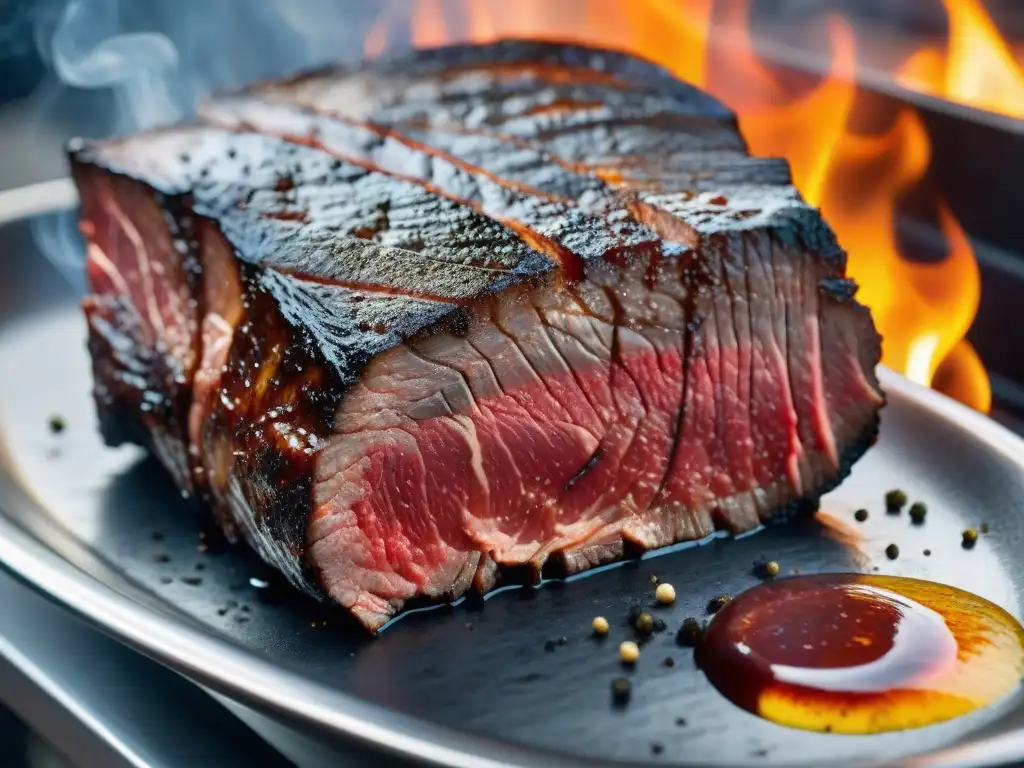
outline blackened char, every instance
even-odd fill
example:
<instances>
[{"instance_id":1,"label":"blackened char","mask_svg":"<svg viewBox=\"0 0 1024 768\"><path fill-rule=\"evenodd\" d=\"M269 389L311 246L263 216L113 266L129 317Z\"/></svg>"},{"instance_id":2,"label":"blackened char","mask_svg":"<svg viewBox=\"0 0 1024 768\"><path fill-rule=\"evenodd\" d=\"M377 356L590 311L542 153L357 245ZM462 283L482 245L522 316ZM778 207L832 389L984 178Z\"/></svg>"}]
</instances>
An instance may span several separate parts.
<instances>
[{"instance_id":1,"label":"blackened char","mask_svg":"<svg viewBox=\"0 0 1024 768\"><path fill-rule=\"evenodd\" d=\"M153 447L183 486L208 498L228 534L243 536L298 587L341 604L374 630L414 598L446 599L491 588L506 567L554 565L569 573L623 556L624 543L651 549L723 529L745 532L785 510L809 505L843 477L874 437L883 400L874 375L879 339L845 274L845 256L825 222L794 190L784 161L750 157L732 115L714 100L649 63L617 53L549 43L512 41L421 52L348 68L323 70L209 99L195 124L73 149L73 168L82 193L93 295L86 301L99 407L108 440L133 439Z\"/></svg>"}]
</instances>

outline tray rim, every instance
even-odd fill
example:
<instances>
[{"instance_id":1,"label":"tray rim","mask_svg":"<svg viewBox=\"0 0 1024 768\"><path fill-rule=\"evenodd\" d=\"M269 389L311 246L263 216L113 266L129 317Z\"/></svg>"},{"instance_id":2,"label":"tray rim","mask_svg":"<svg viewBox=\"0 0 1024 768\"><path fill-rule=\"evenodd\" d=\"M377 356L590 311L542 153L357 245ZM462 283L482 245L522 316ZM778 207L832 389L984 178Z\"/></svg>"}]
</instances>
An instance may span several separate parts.
<instances>
[{"instance_id":1,"label":"tray rim","mask_svg":"<svg viewBox=\"0 0 1024 768\"><path fill-rule=\"evenodd\" d=\"M352 696L279 666L197 624L181 621L148 607L78 568L19 526L4 510L48 514L15 479L0 467L0 566L35 590L113 638L191 680L233 700L319 731L409 760L443 766L475 767L576 765L580 758L474 735L429 722ZM1001 453L1024 470L1024 441L994 420L879 365L878 374L890 401L901 399L975 436L992 450ZM1016 729L901 759L895 764L916 767L986 765L1024 757L1024 729ZM78 198L71 178L61 178L0 192L0 226L42 214L66 211L77 205ZM586 761L591 765L641 765L646 763Z\"/></svg>"}]
</instances>

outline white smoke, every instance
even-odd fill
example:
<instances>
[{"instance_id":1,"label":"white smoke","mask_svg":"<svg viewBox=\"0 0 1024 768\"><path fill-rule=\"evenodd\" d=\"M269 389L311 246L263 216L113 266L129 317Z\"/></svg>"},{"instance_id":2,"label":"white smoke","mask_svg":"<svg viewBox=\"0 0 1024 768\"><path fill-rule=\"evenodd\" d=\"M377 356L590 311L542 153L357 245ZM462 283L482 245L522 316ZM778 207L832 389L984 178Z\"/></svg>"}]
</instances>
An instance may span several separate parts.
<instances>
[{"instance_id":1,"label":"white smoke","mask_svg":"<svg viewBox=\"0 0 1024 768\"><path fill-rule=\"evenodd\" d=\"M51 167L54 154L64 150L52 141L55 132L62 140L77 136L92 138L123 134L189 118L198 100L207 93L265 78L282 76L327 63L358 59L363 55L365 35L382 18L396 21L396 29L388 31L388 49L409 45L408 21L414 0L41 0L35 9L34 30L37 49L51 73L34 96L37 120L45 123L50 130L37 132L50 142L36 147L34 152ZM74 285L81 285L83 253L74 212L37 218L32 221L33 234L42 252Z\"/></svg>"},{"instance_id":2,"label":"white smoke","mask_svg":"<svg viewBox=\"0 0 1024 768\"><path fill-rule=\"evenodd\" d=\"M65 8L52 39L50 54L56 76L64 85L81 89L110 88L116 99L111 118L120 122L119 129L147 128L179 119L183 113L182 107L171 94L169 86L175 77L179 62L176 45L165 35L158 32L119 32L118 0L71 0Z\"/></svg>"}]
</instances>

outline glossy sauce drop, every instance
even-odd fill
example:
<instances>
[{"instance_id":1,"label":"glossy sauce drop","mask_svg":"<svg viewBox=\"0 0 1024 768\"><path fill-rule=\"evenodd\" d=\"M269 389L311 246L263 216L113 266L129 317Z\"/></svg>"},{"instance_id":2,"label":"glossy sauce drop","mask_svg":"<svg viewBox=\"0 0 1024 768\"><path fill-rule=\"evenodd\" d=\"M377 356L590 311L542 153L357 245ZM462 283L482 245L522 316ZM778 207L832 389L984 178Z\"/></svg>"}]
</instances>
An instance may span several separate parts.
<instances>
[{"instance_id":1,"label":"glossy sauce drop","mask_svg":"<svg viewBox=\"0 0 1024 768\"><path fill-rule=\"evenodd\" d=\"M976 595L936 583L907 578L848 574L830 574L782 579L757 586L737 597L714 617L695 658L713 685L735 704L770 721L795 728L851 734L867 734L925 726L960 716L998 701L1017 689L1024 671L1024 629L1009 613Z\"/></svg>"}]
</instances>

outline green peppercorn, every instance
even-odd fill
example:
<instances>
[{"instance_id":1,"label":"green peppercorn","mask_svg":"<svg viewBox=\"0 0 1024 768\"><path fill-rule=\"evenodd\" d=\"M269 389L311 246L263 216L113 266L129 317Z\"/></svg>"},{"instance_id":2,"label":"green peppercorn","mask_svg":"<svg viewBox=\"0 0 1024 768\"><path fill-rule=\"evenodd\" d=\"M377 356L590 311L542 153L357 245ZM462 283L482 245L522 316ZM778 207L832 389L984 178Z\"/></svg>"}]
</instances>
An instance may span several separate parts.
<instances>
[{"instance_id":1,"label":"green peppercorn","mask_svg":"<svg viewBox=\"0 0 1024 768\"><path fill-rule=\"evenodd\" d=\"M654 620L651 614L646 612L642 612L638 616L634 624L635 630L642 636L647 636L653 633L654 629Z\"/></svg>"},{"instance_id":2,"label":"green peppercorn","mask_svg":"<svg viewBox=\"0 0 1024 768\"><path fill-rule=\"evenodd\" d=\"M781 570L779 564L775 561L760 561L762 562L755 563L754 570L755 575L763 579L769 579L778 576Z\"/></svg>"},{"instance_id":3,"label":"green peppercorn","mask_svg":"<svg viewBox=\"0 0 1024 768\"><path fill-rule=\"evenodd\" d=\"M867 520L869 516L868 509L859 509L855 511L854 516L855 520L859 522L863 522Z\"/></svg>"},{"instance_id":4,"label":"green peppercorn","mask_svg":"<svg viewBox=\"0 0 1024 768\"><path fill-rule=\"evenodd\" d=\"M967 528L962 533L962 544L964 548L972 548L978 540L978 533L976 529L972 528Z\"/></svg>"},{"instance_id":5,"label":"green peppercorn","mask_svg":"<svg viewBox=\"0 0 1024 768\"><path fill-rule=\"evenodd\" d=\"M903 490L896 489L888 492L885 497L885 501L887 512L891 514L898 514L903 508L907 504L908 498L907 494Z\"/></svg>"},{"instance_id":6,"label":"green peppercorn","mask_svg":"<svg viewBox=\"0 0 1024 768\"><path fill-rule=\"evenodd\" d=\"M983 522L980 527L980 532L983 534L988 534L990 530L989 523L985 522Z\"/></svg>"},{"instance_id":7,"label":"green peppercorn","mask_svg":"<svg viewBox=\"0 0 1024 768\"><path fill-rule=\"evenodd\" d=\"M893 560L897 559L899 555L899 547L894 543L887 546L885 553L889 560Z\"/></svg>"},{"instance_id":8,"label":"green peppercorn","mask_svg":"<svg viewBox=\"0 0 1024 768\"><path fill-rule=\"evenodd\" d=\"M909 509L909 515L913 524L918 525L923 524L927 513L927 506L922 502L915 502Z\"/></svg>"},{"instance_id":9,"label":"green peppercorn","mask_svg":"<svg viewBox=\"0 0 1024 768\"><path fill-rule=\"evenodd\" d=\"M51 432L55 434L60 434L66 429L66 420L61 416L56 414L49 417L48 425Z\"/></svg>"}]
</instances>

